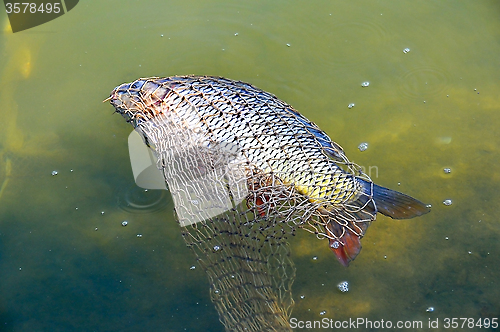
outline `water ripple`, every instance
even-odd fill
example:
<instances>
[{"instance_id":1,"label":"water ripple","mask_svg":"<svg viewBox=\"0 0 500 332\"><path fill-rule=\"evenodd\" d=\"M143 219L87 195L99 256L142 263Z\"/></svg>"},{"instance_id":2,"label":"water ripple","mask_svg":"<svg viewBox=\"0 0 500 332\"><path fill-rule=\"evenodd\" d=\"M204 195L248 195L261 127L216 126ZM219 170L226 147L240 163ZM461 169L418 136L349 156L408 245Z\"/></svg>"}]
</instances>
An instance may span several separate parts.
<instances>
[{"instance_id":1,"label":"water ripple","mask_svg":"<svg viewBox=\"0 0 500 332\"><path fill-rule=\"evenodd\" d=\"M322 49L317 55L321 61L331 65L356 66L362 62L367 63L373 55L373 50L378 48L387 41L387 31L385 27L377 21L376 15L372 17L363 17L356 21L349 21L337 22L324 29L316 40L321 40L321 45L317 45L318 49Z\"/></svg>"},{"instance_id":2,"label":"water ripple","mask_svg":"<svg viewBox=\"0 0 500 332\"><path fill-rule=\"evenodd\" d=\"M168 193L166 190L146 190L137 186L134 184L125 190L121 190L117 195L118 207L123 210L132 213L149 213L158 211L164 209L168 206L170 201Z\"/></svg>"},{"instance_id":3,"label":"water ripple","mask_svg":"<svg viewBox=\"0 0 500 332\"><path fill-rule=\"evenodd\" d=\"M422 98L422 99L442 93L445 89L449 81L449 77L448 73L438 67L425 66L423 67L414 68L404 72L400 79L399 90L405 96L413 99Z\"/></svg>"}]
</instances>

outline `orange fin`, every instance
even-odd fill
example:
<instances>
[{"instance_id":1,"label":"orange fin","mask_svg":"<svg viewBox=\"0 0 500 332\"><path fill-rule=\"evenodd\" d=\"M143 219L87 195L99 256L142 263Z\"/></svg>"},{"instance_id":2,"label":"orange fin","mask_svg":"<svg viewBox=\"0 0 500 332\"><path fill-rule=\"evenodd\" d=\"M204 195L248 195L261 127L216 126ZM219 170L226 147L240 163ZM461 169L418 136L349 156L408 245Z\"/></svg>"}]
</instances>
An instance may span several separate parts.
<instances>
[{"instance_id":1,"label":"orange fin","mask_svg":"<svg viewBox=\"0 0 500 332\"><path fill-rule=\"evenodd\" d=\"M264 208L265 204L263 198L259 196L257 196L255 202L255 204L257 208L257 210L261 217L265 217L266 215L266 209Z\"/></svg>"},{"instance_id":2,"label":"orange fin","mask_svg":"<svg viewBox=\"0 0 500 332\"><path fill-rule=\"evenodd\" d=\"M361 249L360 237L354 234L347 230L342 237L338 240L334 239L329 239L329 245L339 261L343 266L347 267L352 260L360 253Z\"/></svg>"}]
</instances>

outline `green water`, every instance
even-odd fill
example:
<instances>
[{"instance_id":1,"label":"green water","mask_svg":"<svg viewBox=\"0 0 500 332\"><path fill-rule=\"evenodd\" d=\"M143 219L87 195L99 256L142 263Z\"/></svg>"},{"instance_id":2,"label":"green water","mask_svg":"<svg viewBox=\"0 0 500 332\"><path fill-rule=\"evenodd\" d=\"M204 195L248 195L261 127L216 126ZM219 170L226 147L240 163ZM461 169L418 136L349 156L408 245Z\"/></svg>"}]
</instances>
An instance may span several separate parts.
<instances>
[{"instance_id":1,"label":"green water","mask_svg":"<svg viewBox=\"0 0 500 332\"><path fill-rule=\"evenodd\" d=\"M173 205L168 195L154 212L127 208L125 202L136 194L128 155L127 138L131 128L102 101L116 85L140 77L184 74L217 75L250 82L286 101L319 126L344 148L349 158L369 170L375 183L408 193L434 206L431 213L418 219L397 221L381 216L367 231L360 256L346 269L339 265L327 244L304 232L290 240L297 271L293 292L296 303L292 316L300 320L365 318L375 321L423 321L423 331L450 331L443 326L445 317L500 318L500 256L498 214L500 95L500 5L495 1L168 1L81 1L68 14L41 26L14 34L4 31L7 15L1 13L0 58L0 183L4 183L0 199L0 331L223 331L208 295L208 284L201 268L190 269L196 262L183 242L173 218ZM346 279L351 284L349 293L340 293L335 286ZM439 329L427 329L428 318L440 321ZM356 147L364 141L370 145L364 153ZM441 203L451 198L451 207Z\"/></svg>"}]
</instances>

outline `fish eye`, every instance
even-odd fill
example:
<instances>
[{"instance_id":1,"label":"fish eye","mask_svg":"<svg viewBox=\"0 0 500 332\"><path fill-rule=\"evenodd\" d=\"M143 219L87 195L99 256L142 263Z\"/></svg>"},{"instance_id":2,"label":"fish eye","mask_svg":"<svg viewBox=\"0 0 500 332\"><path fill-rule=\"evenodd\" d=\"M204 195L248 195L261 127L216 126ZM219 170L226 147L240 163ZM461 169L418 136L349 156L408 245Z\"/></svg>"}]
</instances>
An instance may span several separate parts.
<instances>
[{"instance_id":1,"label":"fish eye","mask_svg":"<svg viewBox=\"0 0 500 332\"><path fill-rule=\"evenodd\" d=\"M145 82L141 80L137 81L135 81L131 86L132 89L139 89L143 86Z\"/></svg>"}]
</instances>

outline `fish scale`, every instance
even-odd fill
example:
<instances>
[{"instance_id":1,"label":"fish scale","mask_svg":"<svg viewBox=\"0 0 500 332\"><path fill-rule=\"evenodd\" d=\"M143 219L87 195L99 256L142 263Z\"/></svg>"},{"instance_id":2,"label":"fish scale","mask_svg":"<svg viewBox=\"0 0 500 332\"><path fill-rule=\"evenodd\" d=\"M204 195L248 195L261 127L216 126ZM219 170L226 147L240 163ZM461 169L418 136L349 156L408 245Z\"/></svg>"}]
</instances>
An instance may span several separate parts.
<instances>
[{"instance_id":1,"label":"fish scale","mask_svg":"<svg viewBox=\"0 0 500 332\"><path fill-rule=\"evenodd\" d=\"M291 110L291 106L280 101L274 96L257 89L247 84L221 79L203 78L206 83L202 84L197 77L183 77L157 81L157 84L165 84L175 92L165 99L164 103L169 105L169 109L177 110L179 116L192 126L201 125L206 130L212 132L216 140L230 140L230 136L234 137L243 152L253 150L245 156L264 172L273 172L280 171L276 164L268 161L275 158L277 163L291 155L296 156L296 164L289 167L289 173L285 172L283 181L294 183L300 192L310 195L315 192L316 188L315 180L318 174L325 173L325 177L331 176L331 183L348 182L348 185L338 186L333 192L337 193L337 197L327 197L335 203L343 203L347 197L356 196L356 184L354 178L345 174L341 178L342 170L324 154L322 146L326 144L332 146L328 137L315 125ZM246 120L247 126L237 125L239 119L223 112L222 101L232 105L233 114ZM210 101L210 107L206 108L197 106L196 112L190 112L188 105L199 105L201 101ZM157 86L149 81L143 85L143 91L150 91L152 96ZM299 161L316 159L317 162L306 165ZM264 137L262 133L270 129L275 133ZM318 144L318 137L322 140L322 144ZM290 173L301 174L290 177ZM312 134L308 127L315 130ZM208 96L203 93L210 91ZM316 199L321 197L310 197Z\"/></svg>"},{"instance_id":2,"label":"fish scale","mask_svg":"<svg viewBox=\"0 0 500 332\"><path fill-rule=\"evenodd\" d=\"M330 246L341 263L347 266L350 261L354 259L361 249L360 239L378 211L395 219L409 218L429 212L425 204L401 193L375 185L365 174L361 174L358 167L347 159L341 147L315 124L307 119L292 107L275 96L246 83L220 77L198 76L176 76L165 78L151 77L120 85L113 90L110 99L115 109L137 128L147 122L163 116L176 115L171 118L186 130L195 133L210 145L223 144L235 144L249 167L248 178L256 175L274 177L304 199L299 204L311 204L307 211L315 210L304 217L312 227L310 231L328 238ZM271 199L272 194L265 193L255 199L254 204Z\"/></svg>"}]
</instances>

